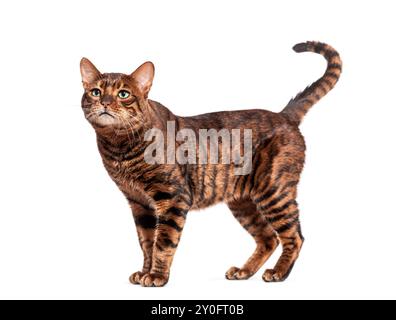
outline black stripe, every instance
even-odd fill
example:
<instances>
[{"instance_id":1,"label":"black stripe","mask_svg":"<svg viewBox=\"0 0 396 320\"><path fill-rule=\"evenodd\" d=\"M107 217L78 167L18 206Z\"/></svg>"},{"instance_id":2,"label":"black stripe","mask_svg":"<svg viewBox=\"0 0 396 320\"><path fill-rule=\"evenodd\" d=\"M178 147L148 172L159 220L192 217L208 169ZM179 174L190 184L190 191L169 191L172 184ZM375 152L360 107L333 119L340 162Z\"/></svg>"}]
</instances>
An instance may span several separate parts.
<instances>
[{"instance_id":1,"label":"black stripe","mask_svg":"<svg viewBox=\"0 0 396 320\"><path fill-rule=\"evenodd\" d=\"M271 132L272 132L273 128L274 130L274 125L272 120L273 118L271 117L269 117L266 119L267 123L266 123L268 127L268 131Z\"/></svg>"},{"instance_id":2,"label":"black stripe","mask_svg":"<svg viewBox=\"0 0 396 320\"><path fill-rule=\"evenodd\" d=\"M299 182L300 181L296 180L294 181L290 181L288 182L282 187L281 192L285 191L286 189L295 187Z\"/></svg>"},{"instance_id":3,"label":"black stripe","mask_svg":"<svg viewBox=\"0 0 396 320\"><path fill-rule=\"evenodd\" d=\"M213 202L216 198L217 194L216 193L216 183L217 173L217 169L216 165L213 165L213 170L211 178L211 195L208 200L207 203L209 204L213 203Z\"/></svg>"},{"instance_id":4,"label":"black stripe","mask_svg":"<svg viewBox=\"0 0 396 320\"><path fill-rule=\"evenodd\" d=\"M156 257L155 260L155 264L161 266L159 267L164 266L165 266L165 264L160 258Z\"/></svg>"},{"instance_id":5,"label":"black stripe","mask_svg":"<svg viewBox=\"0 0 396 320\"><path fill-rule=\"evenodd\" d=\"M238 185L240 182L242 178L243 180L243 177L245 176L241 175L237 177L235 183L234 182L234 187L232 193L232 194L236 195L235 194L237 190Z\"/></svg>"},{"instance_id":6,"label":"black stripe","mask_svg":"<svg viewBox=\"0 0 396 320\"><path fill-rule=\"evenodd\" d=\"M158 241L155 243L155 244L158 250L162 252L163 250L164 252L164 248L160 245Z\"/></svg>"},{"instance_id":7,"label":"black stripe","mask_svg":"<svg viewBox=\"0 0 396 320\"><path fill-rule=\"evenodd\" d=\"M168 211L170 213L176 216L182 217L186 217L187 212L186 211L175 207L171 207Z\"/></svg>"},{"instance_id":8,"label":"black stripe","mask_svg":"<svg viewBox=\"0 0 396 320\"><path fill-rule=\"evenodd\" d=\"M251 176L249 175L244 175L242 176L243 178L240 189L241 191L241 196L243 197L245 193L246 187L247 182L249 177Z\"/></svg>"},{"instance_id":9,"label":"black stripe","mask_svg":"<svg viewBox=\"0 0 396 320\"><path fill-rule=\"evenodd\" d=\"M316 100L319 100L323 97L320 95L315 93L314 96Z\"/></svg>"},{"instance_id":10,"label":"black stripe","mask_svg":"<svg viewBox=\"0 0 396 320\"><path fill-rule=\"evenodd\" d=\"M335 57L338 57L339 55L337 51L331 49L327 49L327 51L326 49L324 55L327 60L330 60Z\"/></svg>"},{"instance_id":11,"label":"black stripe","mask_svg":"<svg viewBox=\"0 0 396 320\"><path fill-rule=\"evenodd\" d=\"M286 173L294 173L296 171L294 166L287 164L285 164L278 170L277 175L275 179L275 183L279 182L279 181L283 176Z\"/></svg>"},{"instance_id":12,"label":"black stripe","mask_svg":"<svg viewBox=\"0 0 396 320\"><path fill-rule=\"evenodd\" d=\"M290 207L292 205L293 205L297 206L297 202L294 199L287 202L281 206L276 208L271 209L270 211L266 212L266 215L269 215L278 214L284 211Z\"/></svg>"},{"instance_id":13,"label":"black stripe","mask_svg":"<svg viewBox=\"0 0 396 320\"><path fill-rule=\"evenodd\" d=\"M161 217L158 221L158 224L166 225L174 229L178 232L180 232L184 229L178 225L173 219L166 219Z\"/></svg>"},{"instance_id":14,"label":"black stripe","mask_svg":"<svg viewBox=\"0 0 396 320\"><path fill-rule=\"evenodd\" d=\"M333 83L329 80L325 78L322 78L321 81L326 84L331 88L333 87Z\"/></svg>"},{"instance_id":15,"label":"black stripe","mask_svg":"<svg viewBox=\"0 0 396 320\"><path fill-rule=\"evenodd\" d=\"M189 165L187 164L185 165L180 166L181 170L181 173L184 178L190 192L191 195L191 193L193 188L192 186L193 184L191 179L191 175L189 173Z\"/></svg>"},{"instance_id":16,"label":"black stripe","mask_svg":"<svg viewBox=\"0 0 396 320\"><path fill-rule=\"evenodd\" d=\"M283 233L283 232L287 231L293 227L298 221L298 216L296 217L292 220L275 229L279 234Z\"/></svg>"},{"instance_id":17,"label":"black stripe","mask_svg":"<svg viewBox=\"0 0 396 320\"><path fill-rule=\"evenodd\" d=\"M135 100L137 104L137 108L140 113L142 113L142 109L140 104L139 99L135 99Z\"/></svg>"},{"instance_id":18,"label":"black stripe","mask_svg":"<svg viewBox=\"0 0 396 320\"><path fill-rule=\"evenodd\" d=\"M297 227L297 230L298 234L303 242L304 242L304 238L302 234L301 228L301 224L299 223Z\"/></svg>"},{"instance_id":19,"label":"black stripe","mask_svg":"<svg viewBox=\"0 0 396 320\"><path fill-rule=\"evenodd\" d=\"M149 214L145 214L147 215L140 215L135 217L135 221L136 225L141 227L144 229L151 229L155 228L157 223L157 219L156 216Z\"/></svg>"},{"instance_id":20,"label":"black stripe","mask_svg":"<svg viewBox=\"0 0 396 320\"><path fill-rule=\"evenodd\" d=\"M254 201L257 203L259 203L269 198L273 195L275 194L278 189L277 187L271 187L268 191Z\"/></svg>"},{"instance_id":21,"label":"black stripe","mask_svg":"<svg viewBox=\"0 0 396 320\"><path fill-rule=\"evenodd\" d=\"M282 279L283 280L285 280L290 274L294 266L296 261L293 261L289 268L284 275Z\"/></svg>"},{"instance_id":22,"label":"black stripe","mask_svg":"<svg viewBox=\"0 0 396 320\"><path fill-rule=\"evenodd\" d=\"M328 92L327 87L326 89L322 83L318 83L316 90L317 89L318 89L322 91L322 95L326 94Z\"/></svg>"},{"instance_id":23,"label":"black stripe","mask_svg":"<svg viewBox=\"0 0 396 320\"><path fill-rule=\"evenodd\" d=\"M103 138L98 138L98 142L100 146L102 151L105 155L113 160L120 161L129 161L139 157L143 155L145 150L146 149L144 145L140 145L133 147L126 141L116 144L110 142ZM142 161L139 158L138 161ZM133 162L136 163L137 161Z\"/></svg>"},{"instance_id":24,"label":"black stripe","mask_svg":"<svg viewBox=\"0 0 396 320\"><path fill-rule=\"evenodd\" d=\"M186 193L188 192L184 193L183 192L179 194L180 198L178 202L178 203L182 203L186 204L188 208L192 206L193 201L191 197L191 193Z\"/></svg>"},{"instance_id":25,"label":"black stripe","mask_svg":"<svg viewBox=\"0 0 396 320\"><path fill-rule=\"evenodd\" d=\"M148 165L144 160L144 156L142 155L139 156L134 158L128 159L125 161L129 161L128 166L128 167L132 169L133 167L133 171L129 171L130 173L135 172L137 171L135 169L138 165L140 169L141 168L146 166L151 168L155 168L158 166L154 165Z\"/></svg>"},{"instance_id":26,"label":"black stripe","mask_svg":"<svg viewBox=\"0 0 396 320\"><path fill-rule=\"evenodd\" d=\"M252 190L255 185L256 175L257 170L260 165L261 159L261 154L257 149L252 163L252 171L250 174L250 180L249 189Z\"/></svg>"},{"instance_id":27,"label":"black stripe","mask_svg":"<svg viewBox=\"0 0 396 320\"><path fill-rule=\"evenodd\" d=\"M145 146L141 146L138 151L134 151L136 150L134 149L129 152L125 154L123 154L122 160L127 161L132 160L139 157L144 156L144 151L145 153L146 147Z\"/></svg>"},{"instance_id":28,"label":"black stripe","mask_svg":"<svg viewBox=\"0 0 396 320\"><path fill-rule=\"evenodd\" d=\"M187 166L187 172L186 174L188 175L192 190L193 194L195 195L194 193L197 189L199 183L197 169L199 167L195 164L191 164Z\"/></svg>"},{"instance_id":29,"label":"black stripe","mask_svg":"<svg viewBox=\"0 0 396 320\"><path fill-rule=\"evenodd\" d=\"M146 174L151 172L157 169L157 165L148 165L143 161L136 159L139 161L134 161L133 163L129 163L128 166L131 169L127 171L130 174L138 174L137 178L141 177ZM156 175L152 177L150 178L155 178L158 176Z\"/></svg>"},{"instance_id":30,"label":"black stripe","mask_svg":"<svg viewBox=\"0 0 396 320\"><path fill-rule=\"evenodd\" d=\"M151 177L147 178L146 179L145 175L152 174L153 172L156 168L154 167L150 167L143 170L141 170L139 176L143 178L144 180L145 188L143 189L147 190L152 188L150 187L154 184L160 184L163 186L172 186L175 184L171 183L166 183L165 185L164 181L167 181L166 176L165 177L163 173L154 173Z\"/></svg>"},{"instance_id":31,"label":"black stripe","mask_svg":"<svg viewBox=\"0 0 396 320\"><path fill-rule=\"evenodd\" d=\"M329 65L328 63L327 69L337 69L341 70L342 68L341 64L337 63L330 63Z\"/></svg>"},{"instance_id":32,"label":"black stripe","mask_svg":"<svg viewBox=\"0 0 396 320\"><path fill-rule=\"evenodd\" d=\"M232 196L235 196L235 194L237 187L238 182L240 178L240 176L236 177L234 174L234 178L233 181L234 179L233 187L231 193Z\"/></svg>"},{"instance_id":33,"label":"black stripe","mask_svg":"<svg viewBox=\"0 0 396 320\"><path fill-rule=\"evenodd\" d=\"M314 101L310 98L306 98L305 97L304 102L310 105L313 105L314 103Z\"/></svg>"},{"instance_id":34,"label":"black stripe","mask_svg":"<svg viewBox=\"0 0 396 320\"><path fill-rule=\"evenodd\" d=\"M324 49L325 51L325 45L323 43L317 42L319 43L313 43L314 48L314 52L318 53L320 54Z\"/></svg>"},{"instance_id":35,"label":"black stripe","mask_svg":"<svg viewBox=\"0 0 396 320\"><path fill-rule=\"evenodd\" d=\"M160 238L164 245L168 247L175 248L179 245L174 243L173 242L170 238L169 240L169 237L164 236L162 239L160 236Z\"/></svg>"},{"instance_id":36,"label":"black stripe","mask_svg":"<svg viewBox=\"0 0 396 320\"><path fill-rule=\"evenodd\" d=\"M229 177L229 173L230 167L228 166L230 165L226 166L225 171L225 175L223 181L223 197L227 196L226 195L227 187L228 187Z\"/></svg>"},{"instance_id":37,"label":"black stripe","mask_svg":"<svg viewBox=\"0 0 396 320\"><path fill-rule=\"evenodd\" d=\"M131 147L128 140L127 139L118 141L112 141L102 136L98 136L98 142L105 146L109 149L116 152L123 150L124 153L126 151L124 150L122 149L125 148L131 149Z\"/></svg>"},{"instance_id":38,"label":"black stripe","mask_svg":"<svg viewBox=\"0 0 396 320\"><path fill-rule=\"evenodd\" d=\"M258 214L254 216L250 223L242 225L246 230L247 230L252 227L252 226L257 227L261 226L262 229L266 227L268 225L268 221L261 218L263 217L259 214Z\"/></svg>"},{"instance_id":39,"label":"black stripe","mask_svg":"<svg viewBox=\"0 0 396 320\"><path fill-rule=\"evenodd\" d=\"M201 202L203 200L205 193L204 194L205 188L205 179L206 167L205 165L201 165L202 170L201 174L202 178L201 182L200 195L199 202Z\"/></svg>"},{"instance_id":40,"label":"black stripe","mask_svg":"<svg viewBox=\"0 0 396 320\"><path fill-rule=\"evenodd\" d=\"M285 215L284 214L280 214L276 216L272 217L266 217L266 218L270 223L274 223L279 221L282 220L287 220L296 216L297 214L298 216L298 210L297 210Z\"/></svg>"},{"instance_id":41,"label":"black stripe","mask_svg":"<svg viewBox=\"0 0 396 320\"><path fill-rule=\"evenodd\" d=\"M113 154L108 152L108 151L104 152L103 151L103 156L107 159L111 160L112 161L118 162L121 159L118 157L113 156Z\"/></svg>"},{"instance_id":42,"label":"black stripe","mask_svg":"<svg viewBox=\"0 0 396 320\"><path fill-rule=\"evenodd\" d=\"M115 147L111 145L103 143L101 143L102 149L108 153L115 157L120 158L124 155L124 151L121 150L121 148Z\"/></svg>"},{"instance_id":43,"label":"black stripe","mask_svg":"<svg viewBox=\"0 0 396 320\"><path fill-rule=\"evenodd\" d=\"M269 209L276 205L277 204L286 197L287 197L289 193L287 192L280 195L276 198L274 199L264 206L261 206L260 209L264 211Z\"/></svg>"},{"instance_id":44,"label":"black stripe","mask_svg":"<svg viewBox=\"0 0 396 320\"><path fill-rule=\"evenodd\" d=\"M325 75L325 77L332 78L336 80L340 79L339 78L339 74L337 74L333 72L326 72Z\"/></svg>"},{"instance_id":45,"label":"black stripe","mask_svg":"<svg viewBox=\"0 0 396 320\"><path fill-rule=\"evenodd\" d=\"M112 145L111 144L101 140L98 140L100 146L103 151L105 151L110 154L114 156L116 156L120 157L122 154L123 153L118 152L119 150L116 151L114 150Z\"/></svg>"},{"instance_id":46,"label":"black stripe","mask_svg":"<svg viewBox=\"0 0 396 320\"><path fill-rule=\"evenodd\" d=\"M153 197L154 200L157 201L172 199L173 197L173 195L169 193L165 192L162 192L160 191L156 193Z\"/></svg>"},{"instance_id":47,"label":"black stripe","mask_svg":"<svg viewBox=\"0 0 396 320\"><path fill-rule=\"evenodd\" d=\"M320 79L311 84L311 86L310 86L306 89L309 94L310 94L315 91L320 81Z\"/></svg>"},{"instance_id":48,"label":"black stripe","mask_svg":"<svg viewBox=\"0 0 396 320\"><path fill-rule=\"evenodd\" d=\"M156 266L155 271L160 272L164 270L165 268L165 264L162 260L157 257L156 257L154 262Z\"/></svg>"}]
</instances>

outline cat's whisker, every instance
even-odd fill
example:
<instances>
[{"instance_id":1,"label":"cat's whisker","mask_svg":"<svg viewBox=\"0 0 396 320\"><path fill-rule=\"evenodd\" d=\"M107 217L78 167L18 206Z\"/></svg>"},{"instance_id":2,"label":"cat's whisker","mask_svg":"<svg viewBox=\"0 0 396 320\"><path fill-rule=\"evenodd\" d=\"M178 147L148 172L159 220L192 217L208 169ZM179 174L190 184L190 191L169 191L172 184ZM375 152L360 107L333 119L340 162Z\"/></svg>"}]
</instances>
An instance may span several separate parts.
<instances>
[{"instance_id":1,"label":"cat's whisker","mask_svg":"<svg viewBox=\"0 0 396 320\"><path fill-rule=\"evenodd\" d=\"M123 124L128 126L130 130L133 135L133 139L136 139L134 130L134 126L129 122L127 117L123 115L125 115L125 114L124 112L121 116L120 114L120 118L122 118L123 122ZM128 112L126 115L129 116ZM126 130L128 130L127 128Z\"/></svg>"},{"instance_id":2,"label":"cat's whisker","mask_svg":"<svg viewBox=\"0 0 396 320\"><path fill-rule=\"evenodd\" d=\"M127 126L129 127L134 139L136 139L139 137L136 137L135 132L135 130L133 126L129 121L128 119L124 118L124 120Z\"/></svg>"},{"instance_id":3,"label":"cat's whisker","mask_svg":"<svg viewBox=\"0 0 396 320\"><path fill-rule=\"evenodd\" d=\"M129 133L128 128L125 127L126 132L129 143L132 148L133 144L130 137ZM119 118L123 124L126 124L123 118L120 116Z\"/></svg>"},{"instance_id":4,"label":"cat's whisker","mask_svg":"<svg viewBox=\"0 0 396 320\"><path fill-rule=\"evenodd\" d=\"M139 115L141 114L137 115L139 116L129 115L132 120L133 120L137 123L141 123L142 124L147 123L143 121L145 120ZM140 130L137 131L138 137L141 141L142 138L140 134ZM136 126L130 125L134 128ZM127 121L129 120L127 119L126 119Z\"/></svg>"},{"instance_id":5,"label":"cat's whisker","mask_svg":"<svg viewBox=\"0 0 396 320\"><path fill-rule=\"evenodd\" d=\"M135 138L135 132L138 136L139 141L141 141L141 137L139 131L136 131L134 128L133 124L131 124L131 122L127 119L125 119L126 121L129 125L134 135Z\"/></svg>"}]
</instances>

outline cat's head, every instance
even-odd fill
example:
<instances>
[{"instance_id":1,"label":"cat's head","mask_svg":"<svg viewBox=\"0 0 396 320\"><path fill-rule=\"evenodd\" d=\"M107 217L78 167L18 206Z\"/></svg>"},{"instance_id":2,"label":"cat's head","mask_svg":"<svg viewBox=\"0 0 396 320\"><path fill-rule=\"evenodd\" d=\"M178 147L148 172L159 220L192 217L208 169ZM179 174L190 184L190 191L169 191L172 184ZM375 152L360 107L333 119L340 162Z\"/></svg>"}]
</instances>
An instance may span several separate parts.
<instances>
[{"instance_id":1,"label":"cat's head","mask_svg":"<svg viewBox=\"0 0 396 320\"><path fill-rule=\"evenodd\" d=\"M132 130L142 126L147 112L148 104L147 99L149 91L151 87L154 75L154 65L150 62L145 62L131 74L109 73L101 73L88 59L82 58L80 65L83 86L85 91L82 98L82 107L86 118L93 126L97 130Z\"/></svg>"}]
</instances>

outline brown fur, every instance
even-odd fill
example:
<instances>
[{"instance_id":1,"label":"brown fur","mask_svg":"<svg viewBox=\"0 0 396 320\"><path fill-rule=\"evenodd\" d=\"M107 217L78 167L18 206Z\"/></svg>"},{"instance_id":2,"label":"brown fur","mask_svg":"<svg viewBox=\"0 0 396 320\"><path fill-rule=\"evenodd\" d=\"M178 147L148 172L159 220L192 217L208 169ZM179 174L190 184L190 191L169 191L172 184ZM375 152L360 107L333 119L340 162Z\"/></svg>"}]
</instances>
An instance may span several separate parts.
<instances>
[{"instance_id":1,"label":"brown fur","mask_svg":"<svg viewBox=\"0 0 396 320\"><path fill-rule=\"evenodd\" d=\"M144 286L163 286L168 281L171 264L178 244L188 211L209 206L222 201L227 203L236 220L251 234L258 246L242 268L231 267L226 274L227 279L247 279L257 272L274 251L280 242L283 249L281 256L274 268L265 271L262 278L268 282L284 280L289 274L303 243L300 227L298 206L296 200L297 186L304 163L305 142L297 126L311 106L333 88L341 72L341 61L337 52L327 44L308 42L294 46L296 52L312 51L323 55L328 61L328 67L323 77L299 94L279 113L262 110L250 110L205 114L193 117L177 117L161 104L147 99L154 75L154 66L148 61L130 75L120 74L101 74L85 57L81 62L81 70L85 92L81 101L85 115L96 131L99 150L105 167L110 176L127 198L133 213L144 258L143 269L131 275L130 282ZM142 139L146 130L155 127L166 133L166 121L175 120L177 129L189 128L197 132L200 128L217 129L228 128L253 129L253 157L251 174L239 176L234 175L234 165L216 164L197 165L163 164L147 164L143 158L148 143ZM126 99L117 98L117 94L123 88L132 94ZM95 88L101 89L101 97L94 97L90 91Z\"/></svg>"}]
</instances>

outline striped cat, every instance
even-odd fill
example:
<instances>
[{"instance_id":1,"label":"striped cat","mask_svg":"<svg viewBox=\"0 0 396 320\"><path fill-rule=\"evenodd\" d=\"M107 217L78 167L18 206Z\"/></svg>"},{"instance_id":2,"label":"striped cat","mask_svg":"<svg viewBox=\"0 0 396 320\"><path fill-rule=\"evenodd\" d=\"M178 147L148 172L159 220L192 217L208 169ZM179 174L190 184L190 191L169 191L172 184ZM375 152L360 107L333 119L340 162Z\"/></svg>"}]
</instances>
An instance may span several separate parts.
<instances>
[{"instance_id":1,"label":"striped cat","mask_svg":"<svg viewBox=\"0 0 396 320\"><path fill-rule=\"evenodd\" d=\"M154 75L154 65L147 61L131 74L101 73L86 57L81 60L80 68L85 91L82 98L82 108L86 118L95 129L98 146L104 165L110 176L125 196L132 210L144 258L143 269L129 276L132 283L144 286L162 286L167 283L173 258L189 211L209 206L222 201L227 204L237 221L249 232L256 242L256 249L241 268L231 267L226 273L226 278L232 280L248 279L259 270L280 243L283 251L275 266L265 271L262 277L264 281L271 282L281 281L287 278L298 256L303 243L299 220L299 212L296 200L297 186L304 163L305 143L298 127L303 117L313 105L333 88L340 76L342 64L338 54L331 46L317 42L298 43L293 49L297 52L313 51L324 56L328 62L327 69L323 76L299 94L279 113L262 110L249 110L226 112L218 112L190 117L179 117L157 102L147 99ZM175 123L176 130L189 129L196 133L201 129L250 129L252 133L252 163L250 173L242 175L235 174L236 163L148 163L145 159L146 151L151 142L143 138L149 129L156 128L167 135L167 122ZM219 149L225 142L220 141Z\"/></svg>"}]
</instances>

